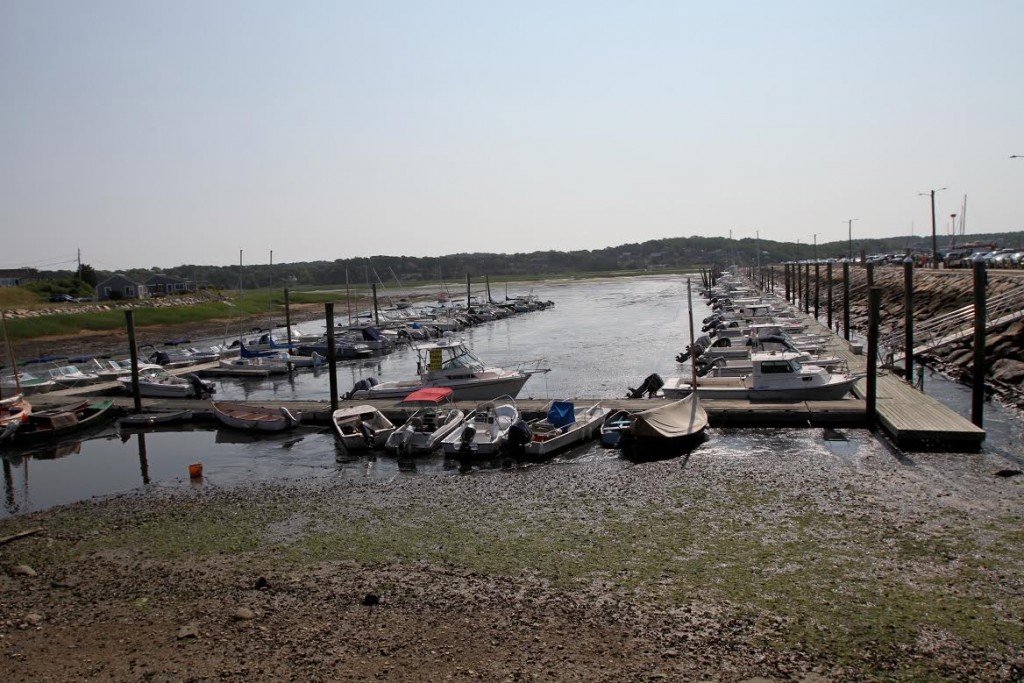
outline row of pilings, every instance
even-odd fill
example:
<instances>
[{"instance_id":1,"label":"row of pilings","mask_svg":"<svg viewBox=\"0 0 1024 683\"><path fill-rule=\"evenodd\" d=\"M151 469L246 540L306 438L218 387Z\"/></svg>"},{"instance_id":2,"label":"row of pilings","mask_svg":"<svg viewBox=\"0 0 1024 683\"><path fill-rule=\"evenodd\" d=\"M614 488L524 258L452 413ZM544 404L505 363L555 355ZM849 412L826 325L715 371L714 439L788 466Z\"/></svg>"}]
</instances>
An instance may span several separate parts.
<instances>
[{"instance_id":1,"label":"row of pilings","mask_svg":"<svg viewBox=\"0 0 1024 683\"><path fill-rule=\"evenodd\" d=\"M777 285L781 285L784 299L807 315L811 315L849 342L851 338L851 308L856 306L850 292L859 284L867 289L866 327L869 367L877 363L880 350L878 341L884 323L882 305L883 288L875 285L875 264L803 262L751 268L748 276L762 292L777 294ZM971 421L979 427L983 427L983 407L985 396L985 347L988 274L985 264L979 262L973 265L973 360ZM908 258L902 264L903 284L902 322L896 315L885 325L890 332L902 330L903 379L914 384L915 307L914 262ZM961 288L961 296L970 294Z\"/></svg>"}]
</instances>

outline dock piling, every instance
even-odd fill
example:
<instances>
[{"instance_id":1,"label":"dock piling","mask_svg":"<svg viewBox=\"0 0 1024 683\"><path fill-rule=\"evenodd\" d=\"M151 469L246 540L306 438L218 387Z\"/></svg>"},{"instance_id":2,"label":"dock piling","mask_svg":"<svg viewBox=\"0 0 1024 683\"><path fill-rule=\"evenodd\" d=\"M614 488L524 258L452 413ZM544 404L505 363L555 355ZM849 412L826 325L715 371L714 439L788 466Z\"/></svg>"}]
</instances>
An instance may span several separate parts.
<instances>
[{"instance_id":1,"label":"dock piling","mask_svg":"<svg viewBox=\"0 0 1024 683\"><path fill-rule=\"evenodd\" d=\"M979 260L974 261L974 306L975 316L974 321L972 403L971 422L979 428L983 428L983 408L985 389L985 354L986 332L986 300L987 272L985 263Z\"/></svg>"},{"instance_id":2,"label":"dock piling","mask_svg":"<svg viewBox=\"0 0 1024 683\"><path fill-rule=\"evenodd\" d=\"M131 365L131 384L133 399L134 412L138 413L142 411L142 407L141 396L138 379L139 362L134 317L134 310L128 309L125 314Z\"/></svg>"},{"instance_id":3,"label":"dock piling","mask_svg":"<svg viewBox=\"0 0 1024 683\"><path fill-rule=\"evenodd\" d=\"M913 343L914 339L913 326L913 259L908 255L904 260L904 303L905 351L904 355L905 377L906 381L912 383L914 379L913 370Z\"/></svg>"},{"instance_id":4,"label":"dock piling","mask_svg":"<svg viewBox=\"0 0 1024 683\"><path fill-rule=\"evenodd\" d=\"M865 399L866 417L869 424L873 426L877 418L877 371L879 328L879 316L882 291L881 287L870 287L869 292L869 312L867 362L866 393Z\"/></svg>"},{"instance_id":5,"label":"dock piling","mask_svg":"<svg viewBox=\"0 0 1024 683\"><path fill-rule=\"evenodd\" d=\"M330 399L332 412L338 409L338 391L336 370L337 368L337 360L334 331L334 306L333 302L325 302L325 310L329 375Z\"/></svg>"}]
</instances>

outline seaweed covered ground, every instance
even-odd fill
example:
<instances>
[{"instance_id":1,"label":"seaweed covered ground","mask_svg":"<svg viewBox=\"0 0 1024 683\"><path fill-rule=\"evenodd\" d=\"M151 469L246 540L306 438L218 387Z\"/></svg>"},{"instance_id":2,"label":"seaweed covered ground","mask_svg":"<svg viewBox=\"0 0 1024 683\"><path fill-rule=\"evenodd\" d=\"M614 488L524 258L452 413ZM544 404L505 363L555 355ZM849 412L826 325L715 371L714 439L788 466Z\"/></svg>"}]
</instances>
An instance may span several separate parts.
<instances>
[{"instance_id":1,"label":"seaweed covered ground","mask_svg":"<svg viewBox=\"0 0 1024 683\"><path fill-rule=\"evenodd\" d=\"M325 480L219 489L204 486L154 490L91 501L0 521L0 537L39 527L43 531L0 545L0 657L5 681L148 680L631 681L720 680L724 681L1019 680L1024 674L1024 527L1021 522L1024 478L1005 471L1005 460L986 454L900 454L865 432L851 432L847 450L829 451L818 430L789 430L725 453L713 444L733 437L719 429L692 455L667 461L590 467L568 462L433 477L400 475L387 481ZM770 444L793 442L783 453Z\"/></svg>"}]
</instances>

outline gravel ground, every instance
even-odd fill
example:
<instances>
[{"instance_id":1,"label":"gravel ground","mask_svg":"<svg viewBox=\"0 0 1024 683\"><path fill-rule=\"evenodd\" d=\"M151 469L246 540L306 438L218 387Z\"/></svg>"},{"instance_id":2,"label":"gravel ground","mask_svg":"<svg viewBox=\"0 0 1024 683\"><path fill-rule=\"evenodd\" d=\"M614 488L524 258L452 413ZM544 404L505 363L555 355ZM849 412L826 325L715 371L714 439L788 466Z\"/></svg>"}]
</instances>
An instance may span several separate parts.
<instances>
[{"instance_id":1,"label":"gravel ground","mask_svg":"<svg viewBox=\"0 0 1024 683\"><path fill-rule=\"evenodd\" d=\"M718 431L691 456L662 462L591 467L563 462L442 477L397 477L387 482L337 481L224 489L157 490L78 504L0 522L0 537L38 526L45 531L0 546L0 656L6 681L83 680L508 680L604 681L693 680L1019 680L1024 676L1021 526L1022 477L997 476L998 460L986 455L896 454L864 431L850 434L857 446L842 457L829 457L816 430L791 430L776 437L797 444L782 457L767 447L729 455L713 447L731 435Z\"/></svg>"}]
</instances>

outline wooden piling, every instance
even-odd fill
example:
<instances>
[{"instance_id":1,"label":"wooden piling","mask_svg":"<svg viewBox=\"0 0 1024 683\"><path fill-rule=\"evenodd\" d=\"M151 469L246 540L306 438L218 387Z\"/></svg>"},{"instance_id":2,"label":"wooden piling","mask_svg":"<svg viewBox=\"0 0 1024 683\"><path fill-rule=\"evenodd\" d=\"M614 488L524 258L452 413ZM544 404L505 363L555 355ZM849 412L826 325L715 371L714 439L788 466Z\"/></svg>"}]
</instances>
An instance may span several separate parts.
<instances>
[{"instance_id":1,"label":"wooden piling","mask_svg":"<svg viewBox=\"0 0 1024 683\"><path fill-rule=\"evenodd\" d=\"M375 325L379 326L379 312L377 292L377 284L372 282L373 313ZM333 309L332 311L332 321L333 319ZM331 327L333 328L333 324Z\"/></svg>"},{"instance_id":2,"label":"wooden piling","mask_svg":"<svg viewBox=\"0 0 1024 683\"><path fill-rule=\"evenodd\" d=\"M287 336L288 352L291 353L292 345L292 336L290 312L290 305L289 292L288 288L284 288L284 293L285 315Z\"/></svg>"},{"instance_id":3,"label":"wooden piling","mask_svg":"<svg viewBox=\"0 0 1024 683\"><path fill-rule=\"evenodd\" d=\"M134 412L138 413L142 411L142 406L140 390L138 378L139 364L134 317L134 310L128 309L125 314L129 348L131 369L131 385L133 400Z\"/></svg>"},{"instance_id":4,"label":"wooden piling","mask_svg":"<svg viewBox=\"0 0 1024 683\"><path fill-rule=\"evenodd\" d=\"M338 409L339 402L336 370L337 368L337 359L335 343L334 326L334 306L333 302L325 302L325 309L327 342L327 351L329 371L330 402L332 412Z\"/></svg>"},{"instance_id":5,"label":"wooden piling","mask_svg":"<svg viewBox=\"0 0 1024 683\"><path fill-rule=\"evenodd\" d=\"M869 311L867 349L866 406L866 417L869 423L873 425L877 418L877 368L879 333L879 317L882 288L872 287L869 291Z\"/></svg>"},{"instance_id":6,"label":"wooden piling","mask_svg":"<svg viewBox=\"0 0 1024 683\"><path fill-rule=\"evenodd\" d=\"M904 260L904 305L905 317L904 324L905 338L904 342L905 346L904 358L905 372L904 376L907 382L913 383L913 342L914 338L913 329L913 259L908 255Z\"/></svg>"},{"instance_id":7,"label":"wooden piling","mask_svg":"<svg viewBox=\"0 0 1024 683\"><path fill-rule=\"evenodd\" d=\"M833 325L833 265L830 261L826 266L827 296L826 300L827 316L827 326L831 332Z\"/></svg>"},{"instance_id":8,"label":"wooden piling","mask_svg":"<svg viewBox=\"0 0 1024 683\"><path fill-rule=\"evenodd\" d=\"M848 261L843 264L843 284L844 288L843 305L843 321L844 337L846 341L850 341L850 265Z\"/></svg>"},{"instance_id":9,"label":"wooden piling","mask_svg":"<svg viewBox=\"0 0 1024 683\"><path fill-rule=\"evenodd\" d=\"M975 316L974 320L972 404L971 417L972 423L978 427L983 429L983 408L985 392L985 365L987 285L987 272L985 262L978 260L974 261L974 304Z\"/></svg>"},{"instance_id":10,"label":"wooden piling","mask_svg":"<svg viewBox=\"0 0 1024 683\"><path fill-rule=\"evenodd\" d=\"M814 269L814 315L815 319L819 319L820 305L820 264L815 260Z\"/></svg>"},{"instance_id":11,"label":"wooden piling","mask_svg":"<svg viewBox=\"0 0 1024 683\"><path fill-rule=\"evenodd\" d=\"M804 313L809 315L811 310L810 303L811 298L810 289L810 264L804 264L804 300L803 305L804 309Z\"/></svg>"}]
</instances>

